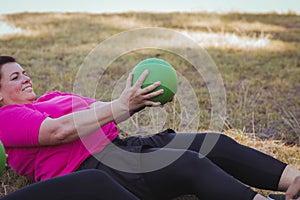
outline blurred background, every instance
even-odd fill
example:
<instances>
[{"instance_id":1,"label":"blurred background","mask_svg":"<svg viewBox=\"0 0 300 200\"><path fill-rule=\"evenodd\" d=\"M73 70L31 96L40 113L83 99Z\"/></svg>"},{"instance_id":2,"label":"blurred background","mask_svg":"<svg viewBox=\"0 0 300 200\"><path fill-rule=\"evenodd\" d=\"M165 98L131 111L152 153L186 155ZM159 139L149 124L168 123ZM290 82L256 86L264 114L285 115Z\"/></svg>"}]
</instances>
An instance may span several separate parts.
<instances>
[{"instance_id":1,"label":"blurred background","mask_svg":"<svg viewBox=\"0 0 300 200\"><path fill-rule=\"evenodd\" d=\"M119 0L112 0L108 1L100 0L91 0L87 1L81 0L72 0L71 2L67 0L46 0L42 1L30 0L22 0L22 3L18 0L13 0L7 1L1 0L0 13L29 12L46 12L50 11L61 12L85 12L102 13L139 11L164 12L184 11L191 12L257 12L271 12L284 13L291 12L300 13L300 3L296 0L267 0L263 1L255 0L230 0L226 1L222 0L187 0L183 1L177 0L160 0L162 1L154 0L152 1L148 0L127 0L126 3Z\"/></svg>"}]
</instances>

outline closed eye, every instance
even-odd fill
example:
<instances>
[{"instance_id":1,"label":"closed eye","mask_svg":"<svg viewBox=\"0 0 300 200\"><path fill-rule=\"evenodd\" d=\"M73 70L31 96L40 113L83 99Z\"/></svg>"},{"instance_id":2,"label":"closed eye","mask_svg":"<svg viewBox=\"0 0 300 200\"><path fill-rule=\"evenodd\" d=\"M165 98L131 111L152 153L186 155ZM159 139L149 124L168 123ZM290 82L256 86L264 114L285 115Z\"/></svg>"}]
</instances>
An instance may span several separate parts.
<instances>
[{"instance_id":1,"label":"closed eye","mask_svg":"<svg viewBox=\"0 0 300 200\"><path fill-rule=\"evenodd\" d=\"M18 78L18 76L13 76L11 80L17 80Z\"/></svg>"}]
</instances>

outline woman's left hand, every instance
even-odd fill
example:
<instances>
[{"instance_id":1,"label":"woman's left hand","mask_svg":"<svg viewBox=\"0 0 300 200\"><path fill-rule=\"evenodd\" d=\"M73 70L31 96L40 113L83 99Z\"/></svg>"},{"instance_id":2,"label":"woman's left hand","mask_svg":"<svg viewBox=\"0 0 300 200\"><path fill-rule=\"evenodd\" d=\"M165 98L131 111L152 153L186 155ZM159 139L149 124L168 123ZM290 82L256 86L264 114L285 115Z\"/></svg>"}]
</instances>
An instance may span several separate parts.
<instances>
[{"instance_id":1,"label":"woman's left hand","mask_svg":"<svg viewBox=\"0 0 300 200\"><path fill-rule=\"evenodd\" d=\"M161 84L160 82L156 82L151 85L150 85L145 88L141 88L143 83L149 72L146 69L138 79L134 85L132 85L132 83L133 75L130 73L127 79L126 86L124 90L118 99L119 102L121 107L127 108L127 109L131 115L138 111L148 106L150 107L153 106L159 106L162 104L159 102L154 102L150 100L150 99L163 93L164 92L162 89L157 91L152 91L156 88Z\"/></svg>"}]
</instances>

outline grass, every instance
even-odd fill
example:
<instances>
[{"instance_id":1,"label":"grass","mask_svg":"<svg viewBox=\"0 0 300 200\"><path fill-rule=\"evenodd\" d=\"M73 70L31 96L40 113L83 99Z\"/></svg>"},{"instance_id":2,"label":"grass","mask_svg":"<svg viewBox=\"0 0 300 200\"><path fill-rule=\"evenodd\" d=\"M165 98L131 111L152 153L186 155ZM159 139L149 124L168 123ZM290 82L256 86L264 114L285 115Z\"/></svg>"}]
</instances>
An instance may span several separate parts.
<instances>
[{"instance_id":1,"label":"grass","mask_svg":"<svg viewBox=\"0 0 300 200\"><path fill-rule=\"evenodd\" d=\"M4 16L4 20L9 23L24 31L24 33L0 36L0 55L15 55L31 76L38 96L48 91L57 90L72 92L77 73L86 56L101 42L118 33L136 28L147 27L161 27L175 30L187 35L204 47L218 68L223 80L226 93L226 106L227 112L222 132L233 137L241 143L254 147L279 159L300 168L300 97L300 16L291 13L279 15L275 13L259 14L230 13L226 14L204 13L136 13L103 14L73 13L21 13ZM197 97L197 102L200 106L197 131L207 130L209 126L211 109L210 94L203 79L198 75L192 65L183 59L171 53L160 49L138 49L121 56L112 63L104 73L95 90L97 99L110 100L112 92L117 97L116 85L131 68L141 60L150 57L158 57L169 61L189 82ZM137 130L170 127L178 131L180 118L186 113L180 107L178 99L166 106L165 111L158 110L142 112L128 122L139 128ZM0 196L15 190L31 182L17 175L9 168L1 179ZM160 113L165 117L164 123L152 122ZM121 128L125 130L131 130L128 124L124 124ZM269 191L259 191L265 194ZM95 77L92 72L90 76Z\"/></svg>"}]
</instances>

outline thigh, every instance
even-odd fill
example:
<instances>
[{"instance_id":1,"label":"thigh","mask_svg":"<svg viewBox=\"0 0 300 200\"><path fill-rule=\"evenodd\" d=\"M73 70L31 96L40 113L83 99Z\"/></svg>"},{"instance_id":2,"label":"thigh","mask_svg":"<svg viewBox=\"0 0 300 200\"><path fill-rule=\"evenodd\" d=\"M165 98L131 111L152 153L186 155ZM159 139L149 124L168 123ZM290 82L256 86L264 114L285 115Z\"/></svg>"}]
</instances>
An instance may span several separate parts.
<instances>
[{"instance_id":1,"label":"thigh","mask_svg":"<svg viewBox=\"0 0 300 200\"><path fill-rule=\"evenodd\" d=\"M154 148L169 148L187 150L193 151L199 153L204 141L206 141L206 146L211 144L212 139L213 140L217 140L219 136L219 134L215 133L177 133L163 132L151 136L151 137L143 139L144 144Z\"/></svg>"},{"instance_id":2,"label":"thigh","mask_svg":"<svg viewBox=\"0 0 300 200\"><path fill-rule=\"evenodd\" d=\"M190 163L182 161L183 155L181 159L175 158L184 154L185 150L178 149L158 148L150 148L143 150L143 154L141 157L141 165L145 172L143 176L145 180L146 185L150 188L153 193L154 199L163 200L172 199L185 194L194 194L195 191L190 190L192 181L190 176L183 171L190 165Z\"/></svg>"}]
</instances>

